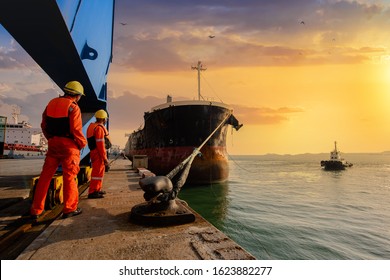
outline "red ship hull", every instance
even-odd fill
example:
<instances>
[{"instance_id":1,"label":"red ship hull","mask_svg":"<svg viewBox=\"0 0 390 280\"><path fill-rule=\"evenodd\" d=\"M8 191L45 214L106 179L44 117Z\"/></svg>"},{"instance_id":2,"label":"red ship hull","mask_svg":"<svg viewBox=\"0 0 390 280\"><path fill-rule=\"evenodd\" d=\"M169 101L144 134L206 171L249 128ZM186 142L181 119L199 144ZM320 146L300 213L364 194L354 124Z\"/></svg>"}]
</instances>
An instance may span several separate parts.
<instances>
[{"instance_id":1,"label":"red ship hull","mask_svg":"<svg viewBox=\"0 0 390 280\"><path fill-rule=\"evenodd\" d=\"M225 147L214 147L206 146L201 149L201 154L196 157L192 163L189 175L186 182L193 184L205 184L211 182L222 182L227 180L229 175L228 159L226 155ZM158 175L166 175L190 155L193 151L195 147L172 147L168 148L152 148L128 151L127 156L140 155L147 155L148 159L148 168L154 173Z\"/></svg>"}]
</instances>

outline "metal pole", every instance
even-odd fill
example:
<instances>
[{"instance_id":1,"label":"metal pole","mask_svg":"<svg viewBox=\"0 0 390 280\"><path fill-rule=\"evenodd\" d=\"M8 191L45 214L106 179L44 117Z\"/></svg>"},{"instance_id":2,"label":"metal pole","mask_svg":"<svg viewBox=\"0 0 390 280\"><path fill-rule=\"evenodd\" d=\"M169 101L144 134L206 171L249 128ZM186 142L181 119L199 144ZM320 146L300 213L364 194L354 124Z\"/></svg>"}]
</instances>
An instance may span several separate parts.
<instances>
[{"instance_id":1,"label":"metal pole","mask_svg":"<svg viewBox=\"0 0 390 280\"><path fill-rule=\"evenodd\" d=\"M198 100L202 99L201 98L200 89L200 71L204 71L208 69L206 68L202 68L202 66L201 61L198 61L197 66L194 66L190 67L194 70L196 69L198 72Z\"/></svg>"},{"instance_id":2,"label":"metal pole","mask_svg":"<svg viewBox=\"0 0 390 280\"><path fill-rule=\"evenodd\" d=\"M201 97L200 90L200 75L201 67L201 63L202 62L198 61L197 69L198 73L198 100L200 100L200 95Z\"/></svg>"}]
</instances>

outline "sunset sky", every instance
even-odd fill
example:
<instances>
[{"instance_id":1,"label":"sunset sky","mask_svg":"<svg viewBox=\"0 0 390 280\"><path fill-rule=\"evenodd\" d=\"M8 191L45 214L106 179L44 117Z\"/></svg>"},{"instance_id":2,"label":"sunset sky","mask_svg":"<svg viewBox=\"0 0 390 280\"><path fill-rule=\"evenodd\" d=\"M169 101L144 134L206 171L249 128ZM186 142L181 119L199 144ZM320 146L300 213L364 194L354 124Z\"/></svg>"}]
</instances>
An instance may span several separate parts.
<instances>
[{"instance_id":1,"label":"sunset sky","mask_svg":"<svg viewBox=\"0 0 390 280\"><path fill-rule=\"evenodd\" d=\"M231 155L276 153L282 154L317 153L328 152L333 149L333 142L337 140L339 149L343 152L380 152L390 150L390 0L358 0L354 1L326 0L321 1L307 0L217 0L182 1L142 0L134 1L116 0L114 31L113 59L108 76L110 131L114 143L123 147L126 141L125 134L137 129L143 122L143 112L165 101L168 94L176 100L193 99L197 97L197 72L190 69L200 60L207 70L202 72L202 95L211 100L222 101L233 106L235 115L244 125L239 132L228 133L227 150ZM10 116L12 105L19 105L22 113L21 120L28 120L35 126L39 126L42 112L48 101L60 92L58 88L0 25L0 115Z\"/></svg>"}]
</instances>

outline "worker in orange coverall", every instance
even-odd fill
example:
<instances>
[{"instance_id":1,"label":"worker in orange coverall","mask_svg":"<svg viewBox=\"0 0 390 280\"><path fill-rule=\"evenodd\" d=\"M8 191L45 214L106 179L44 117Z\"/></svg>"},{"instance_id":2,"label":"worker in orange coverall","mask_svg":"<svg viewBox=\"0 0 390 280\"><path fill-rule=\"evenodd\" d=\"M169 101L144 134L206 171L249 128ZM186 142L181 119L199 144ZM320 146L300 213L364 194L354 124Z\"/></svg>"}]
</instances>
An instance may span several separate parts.
<instances>
[{"instance_id":1,"label":"worker in orange coverall","mask_svg":"<svg viewBox=\"0 0 390 280\"><path fill-rule=\"evenodd\" d=\"M74 216L82 213L82 209L78 207L78 197L79 199L78 187L75 179L80 169L79 165L80 159L80 150L86 146L87 142L82 132L82 121L80 108L77 104L81 96L85 96L83 87L78 81L69 81L64 88L64 95L51 100L43 112L41 126L43 133L48 140L48 150L42 170L34 193L33 200L30 212L32 218L36 219L43 213L45 204L46 197L51 180L57 169L60 164L62 165L64 207L63 208L63 218Z\"/></svg>"},{"instance_id":2,"label":"worker in orange coverall","mask_svg":"<svg viewBox=\"0 0 390 280\"><path fill-rule=\"evenodd\" d=\"M109 149L111 145L108 132L105 126L107 119L107 113L103 110L98 110L95 114L96 122L90 124L87 130L87 135L88 145L90 149L90 155L92 166L91 178L88 197L90 199L95 199L104 198L105 191L102 190L103 179L106 167L108 167L107 149Z\"/></svg>"}]
</instances>

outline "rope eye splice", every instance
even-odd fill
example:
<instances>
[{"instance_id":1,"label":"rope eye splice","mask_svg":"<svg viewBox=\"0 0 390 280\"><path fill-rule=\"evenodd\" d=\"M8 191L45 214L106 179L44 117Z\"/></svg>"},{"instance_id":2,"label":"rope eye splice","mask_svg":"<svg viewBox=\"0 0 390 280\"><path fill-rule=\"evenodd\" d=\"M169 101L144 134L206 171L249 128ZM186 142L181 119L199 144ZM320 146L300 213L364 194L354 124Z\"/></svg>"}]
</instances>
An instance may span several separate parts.
<instances>
[{"instance_id":1,"label":"rope eye splice","mask_svg":"<svg viewBox=\"0 0 390 280\"><path fill-rule=\"evenodd\" d=\"M201 155L200 149L207 143L212 136L220 127L226 123L231 114L229 114L224 119L215 129L203 142L198 148L195 148L193 152L184 160L173 169L170 173L165 176L153 176L140 179L139 183L141 188L144 192L145 203L136 205L131 209L130 216L130 220L136 223L145 225L164 226L190 223L195 221L195 216L189 209L184 201L177 199L177 197L189 174L192 163L196 156Z\"/></svg>"},{"instance_id":2,"label":"rope eye splice","mask_svg":"<svg viewBox=\"0 0 390 280\"><path fill-rule=\"evenodd\" d=\"M185 202L178 199L177 197L188 176L193 159L199 154L197 148L190 156L175 168L166 176L153 176L140 179L139 184L144 193L144 198L146 202L133 207L130 214L130 219L136 223L147 225L161 226L176 225L194 222L195 220L195 216L190 210Z\"/></svg>"}]
</instances>

